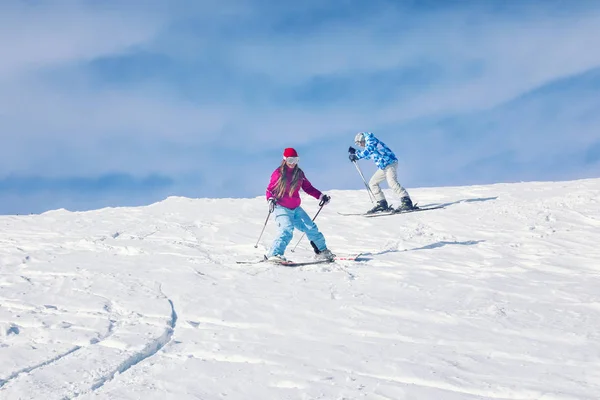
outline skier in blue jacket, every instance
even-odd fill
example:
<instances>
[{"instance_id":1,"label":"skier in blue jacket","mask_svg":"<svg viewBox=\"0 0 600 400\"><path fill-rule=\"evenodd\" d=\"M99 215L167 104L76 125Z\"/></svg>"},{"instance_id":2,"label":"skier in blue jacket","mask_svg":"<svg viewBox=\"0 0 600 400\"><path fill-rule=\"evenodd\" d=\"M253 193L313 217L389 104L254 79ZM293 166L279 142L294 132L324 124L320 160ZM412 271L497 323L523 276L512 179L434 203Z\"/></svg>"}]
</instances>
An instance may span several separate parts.
<instances>
[{"instance_id":1,"label":"skier in blue jacket","mask_svg":"<svg viewBox=\"0 0 600 400\"><path fill-rule=\"evenodd\" d=\"M349 157L350 161L354 162L360 159L372 159L379 168L370 179L369 186L378 204L366 213L373 213L382 211L386 211L390 209L384 194L381 189L380 184L386 179L389 186L400 198L401 204L397 209L399 211L409 210L415 208L409 195L405 188L398 181L397 176L398 160L392 150L370 132L359 132L355 137L355 145L365 148L362 150L357 150L352 147L349 148Z\"/></svg>"}]
</instances>

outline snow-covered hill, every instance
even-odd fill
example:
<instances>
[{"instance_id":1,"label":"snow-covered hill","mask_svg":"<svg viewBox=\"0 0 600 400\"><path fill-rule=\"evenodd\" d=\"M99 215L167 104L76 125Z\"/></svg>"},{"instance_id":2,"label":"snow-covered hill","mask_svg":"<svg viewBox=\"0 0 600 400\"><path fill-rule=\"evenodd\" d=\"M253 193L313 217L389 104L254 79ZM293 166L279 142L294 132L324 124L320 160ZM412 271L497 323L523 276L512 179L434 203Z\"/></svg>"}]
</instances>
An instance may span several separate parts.
<instances>
[{"instance_id":1,"label":"snow-covered hill","mask_svg":"<svg viewBox=\"0 0 600 400\"><path fill-rule=\"evenodd\" d=\"M258 248L254 248L269 209L264 199L204 199L170 198L147 207L104 209L76 214L61 209L36 216L0 216L0 399L16 399L334 399L452 400L459 399L600 399L600 178L570 182L505 184L410 190L412 196L420 205L445 204L445 209L379 218L348 217L337 214L371 207L365 191L331 191L332 202L323 209L316 220L332 251L339 254L365 252L360 261L290 268L265 264L241 265L235 261L261 258L277 231L271 219ZM293 253L289 252L301 237L297 233L285 255L297 261L312 257L305 237ZM311 216L318 210L317 200L304 198L303 206Z\"/></svg>"}]
</instances>

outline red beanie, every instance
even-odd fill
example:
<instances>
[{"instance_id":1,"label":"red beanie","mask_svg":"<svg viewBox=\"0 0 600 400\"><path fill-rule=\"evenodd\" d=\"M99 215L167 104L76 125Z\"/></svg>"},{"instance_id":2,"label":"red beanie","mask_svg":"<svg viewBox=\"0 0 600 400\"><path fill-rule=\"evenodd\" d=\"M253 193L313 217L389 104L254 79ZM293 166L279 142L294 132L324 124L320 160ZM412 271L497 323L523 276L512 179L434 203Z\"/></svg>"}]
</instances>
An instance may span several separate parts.
<instances>
[{"instance_id":1,"label":"red beanie","mask_svg":"<svg viewBox=\"0 0 600 400\"><path fill-rule=\"evenodd\" d=\"M297 151L293 148L286 148L283 153L283 157L298 157L298 155Z\"/></svg>"}]
</instances>

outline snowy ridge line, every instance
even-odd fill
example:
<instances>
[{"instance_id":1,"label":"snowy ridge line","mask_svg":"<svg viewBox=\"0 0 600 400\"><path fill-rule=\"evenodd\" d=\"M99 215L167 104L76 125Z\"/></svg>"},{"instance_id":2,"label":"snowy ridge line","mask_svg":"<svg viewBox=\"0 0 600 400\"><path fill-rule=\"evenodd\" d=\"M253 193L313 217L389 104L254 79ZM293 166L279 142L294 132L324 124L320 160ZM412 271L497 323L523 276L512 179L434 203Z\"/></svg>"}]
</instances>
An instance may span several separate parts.
<instances>
[{"instance_id":1,"label":"snowy ridge line","mask_svg":"<svg viewBox=\"0 0 600 400\"><path fill-rule=\"evenodd\" d=\"M152 341L141 351L132 355L124 361L113 371L100 379L92 385L91 390L96 391L115 378L116 374L121 374L148 358L153 356L156 354L171 341L178 318L173 301L167 298L171 308L171 318L168 323L168 327L161 336ZM79 393L71 398L75 398L84 393Z\"/></svg>"},{"instance_id":2,"label":"snowy ridge line","mask_svg":"<svg viewBox=\"0 0 600 400\"><path fill-rule=\"evenodd\" d=\"M6 384L15 379L22 373L29 373L39 368L50 365L67 356L81 349L81 346L75 346L69 350L59 355L48 360L33 366L24 368L13 373L6 379L0 379L0 389Z\"/></svg>"}]
</instances>

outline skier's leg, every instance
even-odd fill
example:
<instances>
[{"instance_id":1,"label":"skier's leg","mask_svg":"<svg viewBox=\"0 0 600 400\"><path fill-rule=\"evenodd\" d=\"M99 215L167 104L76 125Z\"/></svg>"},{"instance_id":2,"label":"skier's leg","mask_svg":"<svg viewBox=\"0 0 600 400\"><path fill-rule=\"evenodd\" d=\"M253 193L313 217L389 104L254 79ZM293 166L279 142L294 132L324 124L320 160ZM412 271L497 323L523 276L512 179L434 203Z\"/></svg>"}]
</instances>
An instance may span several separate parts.
<instances>
[{"instance_id":1,"label":"skier's leg","mask_svg":"<svg viewBox=\"0 0 600 400\"><path fill-rule=\"evenodd\" d=\"M381 189L380 184L386 179L385 170L378 169L373 175L370 180L369 183L370 188L377 202L377 204L371 209L366 212L371 213L388 210L388 204L384 194Z\"/></svg>"},{"instance_id":2,"label":"skier's leg","mask_svg":"<svg viewBox=\"0 0 600 400\"><path fill-rule=\"evenodd\" d=\"M397 173L398 163L396 162L391 164L384 169L385 177L389 186L397 196L401 199L405 197L409 197L409 195L405 188L399 183L397 177Z\"/></svg>"},{"instance_id":3,"label":"skier's leg","mask_svg":"<svg viewBox=\"0 0 600 400\"><path fill-rule=\"evenodd\" d=\"M401 204L396 210L410 210L415 208L409 195L405 188L398 182L397 175L397 171L398 163L396 162L385 168L387 182L396 195L400 198Z\"/></svg>"},{"instance_id":4,"label":"skier's leg","mask_svg":"<svg viewBox=\"0 0 600 400\"><path fill-rule=\"evenodd\" d=\"M325 239L323 235L319 230L317 226L314 221L312 221L310 217L301 207L297 207L295 210L294 226L299 230L306 233L308 239L311 243L311 245L314 244L313 248L315 247L320 252L326 249L326 243Z\"/></svg>"},{"instance_id":5,"label":"skier's leg","mask_svg":"<svg viewBox=\"0 0 600 400\"><path fill-rule=\"evenodd\" d=\"M281 206L277 206L274 211L275 217L279 232L278 237L274 240L270 250L267 254L267 257L276 256L283 256L286 248L290 242L293 236L294 223L293 219L294 211Z\"/></svg>"},{"instance_id":6,"label":"skier's leg","mask_svg":"<svg viewBox=\"0 0 600 400\"><path fill-rule=\"evenodd\" d=\"M386 179L386 175L384 170L378 169L377 170L370 179L369 184L370 189L374 196L376 201L380 202L385 200L385 196L381 189L380 184L382 182Z\"/></svg>"},{"instance_id":7,"label":"skier's leg","mask_svg":"<svg viewBox=\"0 0 600 400\"><path fill-rule=\"evenodd\" d=\"M327 248L324 236L319 230L317 226L300 206L296 210L295 226L301 231L305 232L316 254L315 256L316 260L331 261L335 260L335 254L333 253Z\"/></svg>"}]
</instances>

